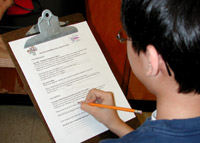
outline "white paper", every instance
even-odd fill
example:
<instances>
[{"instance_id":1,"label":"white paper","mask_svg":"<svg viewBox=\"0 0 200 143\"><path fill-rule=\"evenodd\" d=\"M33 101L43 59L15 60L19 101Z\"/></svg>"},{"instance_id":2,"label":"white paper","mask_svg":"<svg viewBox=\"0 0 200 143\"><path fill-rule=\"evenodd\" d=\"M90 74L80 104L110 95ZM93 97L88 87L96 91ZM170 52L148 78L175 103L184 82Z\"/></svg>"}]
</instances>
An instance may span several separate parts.
<instances>
[{"instance_id":1,"label":"white paper","mask_svg":"<svg viewBox=\"0 0 200 143\"><path fill-rule=\"evenodd\" d=\"M24 48L25 43L30 37L10 42L10 46L23 72L40 109L54 138L57 143L78 143L97 135L107 130L105 126L97 121L89 114L81 110L78 102L84 100L89 90L93 88L96 88L107 91L111 91L114 93L117 106L126 107L130 107L126 99L108 65L107 62L91 32L86 22L82 22L74 25L78 30L78 32L40 44L28 48ZM120 116L125 122L135 117L133 113L118 111Z\"/></svg>"}]
</instances>

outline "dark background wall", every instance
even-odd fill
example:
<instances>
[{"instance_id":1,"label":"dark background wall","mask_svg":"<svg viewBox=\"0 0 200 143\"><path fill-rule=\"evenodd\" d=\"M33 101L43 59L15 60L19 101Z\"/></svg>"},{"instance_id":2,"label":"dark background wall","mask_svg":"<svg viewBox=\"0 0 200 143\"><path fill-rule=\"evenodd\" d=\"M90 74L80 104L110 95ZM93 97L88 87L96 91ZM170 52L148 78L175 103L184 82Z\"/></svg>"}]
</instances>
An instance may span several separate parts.
<instances>
[{"instance_id":1,"label":"dark background wall","mask_svg":"<svg viewBox=\"0 0 200 143\"><path fill-rule=\"evenodd\" d=\"M76 13L82 13L85 18L86 18L85 1L83 0L32 0L34 6L34 10L31 12L27 14L21 15L8 15L5 13L1 21L0 22L0 34L13 30L27 26L32 25L37 23L38 19L41 15L41 12L46 9L52 10L51 11L52 13L57 16L60 17L71 14Z\"/></svg>"}]
</instances>

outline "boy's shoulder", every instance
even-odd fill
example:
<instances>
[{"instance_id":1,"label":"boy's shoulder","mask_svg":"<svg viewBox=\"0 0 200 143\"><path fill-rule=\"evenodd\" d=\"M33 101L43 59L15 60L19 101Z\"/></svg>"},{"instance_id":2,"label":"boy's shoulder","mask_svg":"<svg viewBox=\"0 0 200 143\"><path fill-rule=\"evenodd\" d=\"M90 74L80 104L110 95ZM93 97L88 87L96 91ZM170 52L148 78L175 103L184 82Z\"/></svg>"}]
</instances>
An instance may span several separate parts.
<instances>
[{"instance_id":1,"label":"boy's shoulder","mask_svg":"<svg viewBox=\"0 0 200 143\"><path fill-rule=\"evenodd\" d=\"M134 139L134 138L138 140L139 142L140 143L159 141L161 143L170 143L178 143L176 142L187 143L192 141L195 143L195 142L199 142L200 138L200 125L199 127L200 121L200 117L195 117L197 118L184 119L164 120L159 120L151 121L151 118L148 118L143 125L133 132L127 135L127 137L129 136Z\"/></svg>"},{"instance_id":2,"label":"boy's shoulder","mask_svg":"<svg viewBox=\"0 0 200 143\"><path fill-rule=\"evenodd\" d=\"M199 143L200 137L200 125L199 127L200 121L200 117L195 117L197 118L185 119L163 120L159 120L151 121L151 118L149 118L145 121L143 125L142 125L134 131L117 140L111 140L103 142L101 143L114 143L123 142L130 143L134 142L141 143L152 143L156 142L163 143L178 143L176 142L187 143L191 142L194 143Z\"/></svg>"}]
</instances>

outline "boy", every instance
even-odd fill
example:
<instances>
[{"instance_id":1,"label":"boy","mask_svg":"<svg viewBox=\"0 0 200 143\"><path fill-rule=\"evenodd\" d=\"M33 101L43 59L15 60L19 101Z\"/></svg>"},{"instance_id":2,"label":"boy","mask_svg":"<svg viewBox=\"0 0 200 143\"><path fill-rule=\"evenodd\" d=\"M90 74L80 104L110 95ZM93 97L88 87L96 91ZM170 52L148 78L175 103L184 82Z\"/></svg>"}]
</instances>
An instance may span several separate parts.
<instances>
[{"instance_id":1,"label":"boy","mask_svg":"<svg viewBox=\"0 0 200 143\"><path fill-rule=\"evenodd\" d=\"M81 104L81 108L92 115L102 123L106 125L109 129L120 137L119 139L110 139L101 142L104 143L130 143L134 142L141 143L153 143L157 142L162 143L196 143L200 141L200 72L200 16L200 2L196 0L140 0L122 0L122 6L121 13L123 26L129 38L127 38L127 52L131 67L134 73L138 78L147 88L151 92L157 97L157 110L152 115L142 126L135 130L130 127L119 118L116 111L90 106L86 103L91 102L99 101L103 104L114 105L114 100L111 92L106 92L94 89L90 91L85 101Z\"/></svg>"}]
</instances>

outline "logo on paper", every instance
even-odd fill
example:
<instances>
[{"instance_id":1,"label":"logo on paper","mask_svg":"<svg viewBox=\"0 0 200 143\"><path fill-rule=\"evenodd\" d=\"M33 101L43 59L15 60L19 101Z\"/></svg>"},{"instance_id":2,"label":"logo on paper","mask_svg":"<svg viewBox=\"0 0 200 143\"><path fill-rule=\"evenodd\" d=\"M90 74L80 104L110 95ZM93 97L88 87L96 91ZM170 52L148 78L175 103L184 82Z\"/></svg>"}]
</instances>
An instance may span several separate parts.
<instances>
[{"instance_id":1,"label":"logo on paper","mask_svg":"<svg viewBox=\"0 0 200 143\"><path fill-rule=\"evenodd\" d=\"M70 39L72 42L76 42L80 41L80 37L78 35L74 35L70 37Z\"/></svg>"},{"instance_id":2,"label":"logo on paper","mask_svg":"<svg viewBox=\"0 0 200 143\"><path fill-rule=\"evenodd\" d=\"M37 48L34 46L30 47L27 51L28 53L33 55L34 57L36 54Z\"/></svg>"}]
</instances>

